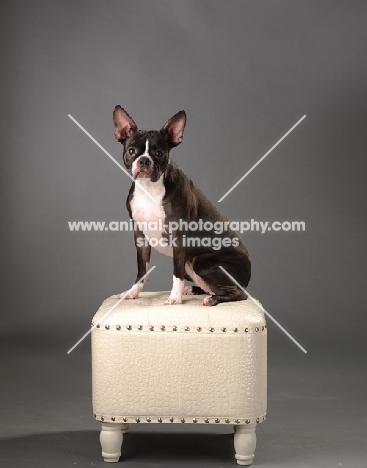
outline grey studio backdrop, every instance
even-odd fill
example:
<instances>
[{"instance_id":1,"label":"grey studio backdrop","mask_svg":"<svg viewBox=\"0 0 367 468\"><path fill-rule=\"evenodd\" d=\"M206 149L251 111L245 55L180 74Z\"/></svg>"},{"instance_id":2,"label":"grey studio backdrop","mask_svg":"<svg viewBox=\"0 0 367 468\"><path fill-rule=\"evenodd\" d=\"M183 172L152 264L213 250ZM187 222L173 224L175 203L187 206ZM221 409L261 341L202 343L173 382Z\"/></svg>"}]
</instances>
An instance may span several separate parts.
<instances>
[{"instance_id":1,"label":"grey studio backdrop","mask_svg":"<svg viewBox=\"0 0 367 468\"><path fill-rule=\"evenodd\" d=\"M89 337L67 357L66 352L88 329L93 315L105 297L127 290L136 277L135 251L132 232L69 232L68 221L127 221L125 202L131 181L68 117L70 113L120 163L122 148L113 137L112 110L119 103L131 114L140 128L157 130L175 113L183 108L189 116L182 145L171 152L176 162L232 221L305 221L305 232L248 232L243 234L254 268L248 291L309 351L305 355L273 324L269 322L269 400L277 401L277 384L284 374L289 378L277 419L287 410L286 395L303 406L307 393L302 383L314 383L313 368L322 376L321 362L339 381L316 381L328 408L330 397L338 406L327 426L362 423L366 410L364 365L367 351L365 298L366 282L366 163L367 3L363 1L312 0L148 1L10 1L1 3L2 102L1 125L1 326L3 405L15 435L37 432L30 422L10 418L20 401L29 404L23 378L32 380L31 368L51 354L56 358L35 374L40 384L51 385L56 403L62 394L77 395L74 405L89 406ZM170 290L172 282L172 260L153 251L151 265L157 265L145 290ZM219 204L219 200L303 115L307 116L279 146ZM54 414L52 424L35 423L40 432L79 424L69 417ZM311 466L300 444L298 457L277 456L280 466ZM313 461L315 466L339 466L338 451ZM346 381L360 392L333 396L334 388ZM50 373L57 365L66 379L52 386ZM16 462L8 447L6 466L33 466L31 462ZM306 371L298 375L296 389L291 375L287 375L288 364ZM364 448L360 442L353 452L362 464ZM98 429L86 412L82 427ZM343 398L356 402L346 411ZM272 456L264 457L259 461L272 466ZM85 372L85 382L75 384L81 372ZM17 402L9 404L16 387ZM334 436L343 446L341 434ZM96 438L96 461L99 456Z\"/></svg>"}]
</instances>

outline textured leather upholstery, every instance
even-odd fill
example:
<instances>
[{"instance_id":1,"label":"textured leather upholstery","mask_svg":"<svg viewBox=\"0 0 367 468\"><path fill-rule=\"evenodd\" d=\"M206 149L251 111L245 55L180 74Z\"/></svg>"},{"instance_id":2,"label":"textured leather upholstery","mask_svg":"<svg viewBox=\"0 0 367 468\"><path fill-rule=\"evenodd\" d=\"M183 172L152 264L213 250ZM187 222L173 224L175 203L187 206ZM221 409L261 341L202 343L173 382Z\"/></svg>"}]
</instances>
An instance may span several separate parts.
<instances>
[{"instance_id":1,"label":"textured leather upholstery","mask_svg":"<svg viewBox=\"0 0 367 468\"><path fill-rule=\"evenodd\" d=\"M142 293L137 300L124 300L102 320L92 332L93 413L95 418L102 422L131 423L137 422L152 423L166 422L173 423L253 424L264 421L266 414L266 350L267 330L263 312L258 303L251 300L221 304L214 307L205 307L200 304L204 296L185 296L182 305L163 305L170 292ZM93 326L119 301L116 295L105 300L93 319Z\"/></svg>"}]
</instances>

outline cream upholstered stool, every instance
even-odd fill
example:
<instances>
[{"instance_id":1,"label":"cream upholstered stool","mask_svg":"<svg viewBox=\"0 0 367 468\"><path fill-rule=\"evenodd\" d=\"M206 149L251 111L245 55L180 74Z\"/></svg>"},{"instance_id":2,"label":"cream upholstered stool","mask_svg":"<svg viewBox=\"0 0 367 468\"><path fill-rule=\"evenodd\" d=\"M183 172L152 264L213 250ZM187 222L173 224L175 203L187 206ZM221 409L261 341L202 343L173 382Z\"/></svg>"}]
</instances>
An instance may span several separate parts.
<instances>
[{"instance_id":1,"label":"cream upholstered stool","mask_svg":"<svg viewBox=\"0 0 367 468\"><path fill-rule=\"evenodd\" d=\"M182 305L163 305L170 292L142 293L137 300L125 300L111 310L118 301L117 295L105 300L93 319L92 348L93 415L102 425L100 439L105 462L117 462L121 454L122 434L128 432L130 423L178 423L234 425L234 444L237 462L241 465L250 465L253 461L256 442L255 426L266 418L266 382L267 378L266 355L267 331L263 310L252 300L219 304L214 307L204 307L201 303L204 296L185 296Z\"/></svg>"}]
</instances>

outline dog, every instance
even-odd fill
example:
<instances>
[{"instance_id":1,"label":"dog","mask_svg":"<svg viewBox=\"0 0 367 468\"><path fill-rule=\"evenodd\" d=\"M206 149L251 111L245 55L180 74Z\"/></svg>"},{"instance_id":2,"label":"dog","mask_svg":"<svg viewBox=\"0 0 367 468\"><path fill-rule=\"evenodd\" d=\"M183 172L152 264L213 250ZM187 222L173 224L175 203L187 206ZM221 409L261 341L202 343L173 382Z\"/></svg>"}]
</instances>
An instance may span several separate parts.
<instances>
[{"instance_id":1,"label":"dog","mask_svg":"<svg viewBox=\"0 0 367 468\"><path fill-rule=\"evenodd\" d=\"M147 278L139 282L148 270L152 246L162 253L173 257L173 287L165 304L181 304L183 296L189 294L208 294L201 303L205 306L212 306L225 302L247 300L247 294L233 282L220 267L224 268L244 289L248 286L251 274L251 264L247 250L238 233L230 228L230 222L211 202L176 164L171 158L170 151L182 142L186 119L186 113L182 110L170 118L160 130L139 130L133 119L119 104L113 111L114 131L115 138L124 146L122 158L134 181L130 189L126 205L131 219L135 223L134 235L137 252L138 275L135 284L127 291L118 296L129 300L137 298ZM195 286L185 287L185 279L194 282ZM211 226L218 227L214 231L206 229Z\"/></svg>"}]
</instances>

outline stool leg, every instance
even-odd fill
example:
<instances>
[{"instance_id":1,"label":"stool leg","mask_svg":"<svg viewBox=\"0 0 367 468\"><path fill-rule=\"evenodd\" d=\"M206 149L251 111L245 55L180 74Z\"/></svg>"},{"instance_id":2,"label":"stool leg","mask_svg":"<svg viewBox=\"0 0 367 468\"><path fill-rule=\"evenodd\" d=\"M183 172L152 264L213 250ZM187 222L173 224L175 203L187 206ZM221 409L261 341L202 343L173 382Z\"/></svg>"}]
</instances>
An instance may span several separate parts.
<instances>
[{"instance_id":1,"label":"stool leg","mask_svg":"<svg viewBox=\"0 0 367 468\"><path fill-rule=\"evenodd\" d=\"M105 462L118 462L121 455L121 448L123 437L123 433L128 432L129 428L129 424L111 423L101 423L100 441L102 449L102 456Z\"/></svg>"},{"instance_id":2,"label":"stool leg","mask_svg":"<svg viewBox=\"0 0 367 468\"><path fill-rule=\"evenodd\" d=\"M235 457L239 465L247 466L252 464L254 458L254 454L256 446L256 424L249 424L247 425L238 425L234 426L235 433L234 436L234 446L236 454Z\"/></svg>"}]
</instances>

